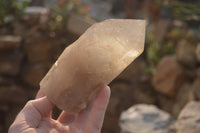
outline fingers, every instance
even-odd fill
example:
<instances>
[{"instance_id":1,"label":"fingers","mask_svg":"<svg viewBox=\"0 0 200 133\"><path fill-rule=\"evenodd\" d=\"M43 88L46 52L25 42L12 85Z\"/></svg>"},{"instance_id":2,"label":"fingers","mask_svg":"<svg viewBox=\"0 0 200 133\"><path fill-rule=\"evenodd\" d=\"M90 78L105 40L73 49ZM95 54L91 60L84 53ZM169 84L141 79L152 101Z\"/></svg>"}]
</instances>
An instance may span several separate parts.
<instances>
[{"instance_id":1,"label":"fingers","mask_svg":"<svg viewBox=\"0 0 200 133\"><path fill-rule=\"evenodd\" d=\"M88 120L86 127L84 131L84 133L90 133L88 132L95 133L100 133L102 126L103 122L106 109L109 101L110 95L110 89L108 86L106 87L100 91L100 92L97 96L92 107L92 109L89 117Z\"/></svg>"},{"instance_id":2,"label":"fingers","mask_svg":"<svg viewBox=\"0 0 200 133\"><path fill-rule=\"evenodd\" d=\"M87 108L86 108L83 110L78 114L70 114L64 111L63 110L58 119L58 121L64 124L69 124L73 122L77 125L74 126L78 126L80 128L84 127L84 126L86 123L87 119L92 107L93 101L92 101L88 104Z\"/></svg>"},{"instance_id":3,"label":"fingers","mask_svg":"<svg viewBox=\"0 0 200 133\"><path fill-rule=\"evenodd\" d=\"M86 108L79 113L74 121L74 126L78 128L79 129L85 130L84 129L87 123L90 112L91 112L92 106L94 103L94 98L87 106Z\"/></svg>"},{"instance_id":4,"label":"fingers","mask_svg":"<svg viewBox=\"0 0 200 133\"><path fill-rule=\"evenodd\" d=\"M40 88L38 92L37 91L36 99L40 98L45 96L45 94Z\"/></svg>"},{"instance_id":5,"label":"fingers","mask_svg":"<svg viewBox=\"0 0 200 133\"><path fill-rule=\"evenodd\" d=\"M74 121L75 117L75 115L74 114L70 114L64 111L62 111L62 112L58 118L57 120L62 123L67 125L68 124L69 124Z\"/></svg>"},{"instance_id":6,"label":"fingers","mask_svg":"<svg viewBox=\"0 0 200 133\"><path fill-rule=\"evenodd\" d=\"M38 126L40 122L43 117L50 117L51 111L53 107L53 104L46 98L48 97L44 97L34 100L29 101L21 111L18 115L14 123L22 123L26 125L29 125L31 127L36 127Z\"/></svg>"},{"instance_id":7,"label":"fingers","mask_svg":"<svg viewBox=\"0 0 200 133\"><path fill-rule=\"evenodd\" d=\"M48 100L46 96L35 100L30 101L30 105L31 103L36 110L37 108L37 110L40 114L42 117L50 117L51 112L53 107L53 104Z\"/></svg>"}]
</instances>

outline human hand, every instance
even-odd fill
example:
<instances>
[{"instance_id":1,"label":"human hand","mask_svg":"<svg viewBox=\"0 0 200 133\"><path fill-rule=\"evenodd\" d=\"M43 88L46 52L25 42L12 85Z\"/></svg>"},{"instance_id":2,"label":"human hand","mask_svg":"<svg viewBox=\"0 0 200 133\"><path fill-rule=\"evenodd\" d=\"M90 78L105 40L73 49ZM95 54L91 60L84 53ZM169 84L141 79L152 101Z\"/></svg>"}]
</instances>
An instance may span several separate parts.
<instances>
[{"instance_id":1,"label":"human hand","mask_svg":"<svg viewBox=\"0 0 200 133\"><path fill-rule=\"evenodd\" d=\"M10 127L8 132L11 133L100 133L101 131L102 126L105 113L109 99L110 95L110 88L106 85L99 93L96 97L88 106L88 107L79 113L74 115L68 113L63 111L60 115L57 120L52 119L51 114L53 106L53 104L48 100L46 96L43 95L41 91L39 91L37 95L35 100L32 100L28 102L20 112L13 123Z\"/></svg>"}]
</instances>

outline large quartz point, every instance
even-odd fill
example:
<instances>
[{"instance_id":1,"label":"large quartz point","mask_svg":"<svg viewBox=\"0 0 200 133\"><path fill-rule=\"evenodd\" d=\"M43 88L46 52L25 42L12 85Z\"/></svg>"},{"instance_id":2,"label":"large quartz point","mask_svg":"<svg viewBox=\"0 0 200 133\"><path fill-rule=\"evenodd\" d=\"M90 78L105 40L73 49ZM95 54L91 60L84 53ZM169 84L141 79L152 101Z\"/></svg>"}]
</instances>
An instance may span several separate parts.
<instances>
[{"instance_id":1,"label":"large quartz point","mask_svg":"<svg viewBox=\"0 0 200 133\"><path fill-rule=\"evenodd\" d=\"M51 101L61 109L66 111L69 113L76 113L80 111L85 108L87 104L96 94L103 86L108 84L117 76L137 57L142 53L144 48L145 30L145 21L143 20L110 19L93 25L76 41L65 49L61 55L40 83L40 87Z\"/></svg>"}]
</instances>

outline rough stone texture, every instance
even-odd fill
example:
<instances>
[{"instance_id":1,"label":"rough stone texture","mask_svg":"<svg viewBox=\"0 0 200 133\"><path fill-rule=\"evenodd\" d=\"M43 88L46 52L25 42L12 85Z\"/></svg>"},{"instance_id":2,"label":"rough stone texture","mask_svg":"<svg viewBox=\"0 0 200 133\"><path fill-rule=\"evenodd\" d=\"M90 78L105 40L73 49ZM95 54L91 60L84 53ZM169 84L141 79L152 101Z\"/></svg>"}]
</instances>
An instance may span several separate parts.
<instances>
[{"instance_id":1,"label":"rough stone texture","mask_svg":"<svg viewBox=\"0 0 200 133\"><path fill-rule=\"evenodd\" d=\"M157 104L156 105L163 110L164 110L170 113L171 115L173 111L174 102L174 99L170 97L160 93L156 93L156 100Z\"/></svg>"},{"instance_id":2,"label":"rough stone texture","mask_svg":"<svg viewBox=\"0 0 200 133\"><path fill-rule=\"evenodd\" d=\"M114 133L118 131L119 131L118 124L119 118L122 111L125 110L132 105L134 101L133 100L131 95L133 90L132 89L129 85L123 82L118 82L114 83L111 83L110 86L112 90L112 95L111 95L109 103L105 117L105 119L102 131L104 133Z\"/></svg>"},{"instance_id":3,"label":"rough stone texture","mask_svg":"<svg viewBox=\"0 0 200 133\"><path fill-rule=\"evenodd\" d=\"M191 44L185 40L182 40L178 45L178 47L176 49L176 55L178 62L185 66L190 68L194 68L195 67L197 62L196 57L195 51L196 47L195 45Z\"/></svg>"},{"instance_id":4,"label":"rough stone texture","mask_svg":"<svg viewBox=\"0 0 200 133\"><path fill-rule=\"evenodd\" d=\"M173 56L167 56L163 58L158 65L157 68L155 75L153 77L153 85L157 91L158 91L169 96L174 96L176 92L176 91L180 86L180 85L186 81L186 73L185 75L184 71L180 65L176 62L176 58Z\"/></svg>"},{"instance_id":5,"label":"rough stone texture","mask_svg":"<svg viewBox=\"0 0 200 133\"><path fill-rule=\"evenodd\" d=\"M10 129L9 128L11 124L11 122L12 124L15 119L17 115L23 107L25 105L21 103L19 104L10 106L8 110L10 111L6 111L6 114L5 115L7 116L5 120L6 128L6 129Z\"/></svg>"},{"instance_id":6,"label":"rough stone texture","mask_svg":"<svg viewBox=\"0 0 200 133\"><path fill-rule=\"evenodd\" d=\"M43 26L47 25L48 19L49 21L50 10L47 8L42 7L38 6L31 6L26 8L25 7L24 14L24 19L29 26L32 26L37 25L41 27L42 26Z\"/></svg>"},{"instance_id":7,"label":"rough stone texture","mask_svg":"<svg viewBox=\"0 0 200 133\"><path fill-rule=\"evenodd\" d=\"M199 63L200 61L200 44L198 44L196 48L196 52L195 50L197 60L198 60Z\"/></svg>"},{"instance_id":8,"label":"rough stone texture","mask_svg":"<svg viewBox=\"0 0 200 133\"><path fill-rule=\"evenodd\" d=\"M158 43L161 43L163 40L167 32L168 31L171 24L171 22L170 21L166 19L167 20L164 19L162 20L160 20L156 26L157 26L157 27L154 34L155 34L155 38Z\"/></svg>"},{"instance_id":9,"label":"rough stone texture","mask_svg":"<svg viewBox=\"0 0 200 133\"><path fill-rule=\"evenodd\" d=\"M118 133L119 131L118 123L121 112L125 110L131 106L136 103L154 103L155 101L154 96L150 93L152 90L151 85L145 80L149 78L149 75L143 73L143 71L146 66L147 65L143 62L145 61L140 58L137 58L129 67L125 69L125 71L118 76L110 85L112 94L109 103L105 117L105 119L104 124L102 129L102 133ZM145 78L143 77L148 76Z\"/></svg>"},{"instance_id":10,"label":"rough stone texture","mask_svg":"<svg viewBox=\"0 0 200 133\"><path fill-rule=\"evenodd\" d=\"M0 36L0 52L5 52L11 49L14 49L19 48L20 44L22 40L23 39L19 36L6 35L4 36Z\"/></svg>"},{"instance_id":11,"label":"rough stone texture","mask_svg":"<svg viewBox=\"0 0 200 133\"><path fill-rule=\"evenodd\" d=\"M28 66L24 66L21 74L21 77L23 81L31 86L38 88L39 88L39 83L44 76L45 74L48 70L49 66L44 65L46 64L40 63L39 65L39 63L34 65Z\"/></svg>"},{"instance_id":12,"label":"rough stone texture","mask_svg":"<svg viewBox=\"0 0 200 133\"><path fill-rule=\"evenodd\" d=\"M197 72L197 74L198 72L197 77L194 81L192 86L193 94L195 100L200 100L200 67Z\"/></svg>"},{"instance_id":13,"label":"rough stone texture","mask_svg":"<svg viewBox=\"0 0 200 133\"><path fill-rule=\"evenodd\" d=\"M16 103L14 104L20 103L24 103L27 99L26 93L23 89L22 87L14 85L10 85L12 86L0 86L0 103L3 104Z\"/></svg>"},{"instance_id":14,"label":"rough stone texture","mask_svg":"<svg viewBox=\"0 0 200 133\"><path fill-rule=\"evenodd\" d=\"M74 14L73 14L71 15L70 15L67 25L67 29L73 33L78 34L83 34L91 25L95 23L95 21L93 20L88 19L80 16L78 16Z\"/></svg>"},{"instance_id":15,"label":"rough stone texture","mask_svg":"<svg viewBox=\"0 0 200 133\"><path fill-rule=\"evenodd\" d=\"M16 84L14 79L11 77L4 76L0 76L0 86L8 86L12 84Z\"/></svg>"},{"instance_id":16,"label":"rough stone texture","mask_svg":"<svg viewBox=\"0 0 200 133\"><path fill-rule=\"evenodd\" d=\"M144 69L148 66L147 65L142 59L137 59L127 67L122 74L120 74L117 78L117 80L128 81L131 83L134 83L132 82L136 83L138 81L144 80L145 83L145 80L149 80L150 77L147 74L143 73ZM135 75L142 75L139 78ZM144 77L146 78L141 78Z\"/></svg>"},{"instance_id":17,"label":"rough stone texture","mask_svg":"<svg viewBox=\"0 0 200 133\"><path fill-rule=\"evenodd\" d=\"M199 133L200 131L200 102L193 102L195 101L188 103L181 112L176 123L176 125L177 133Z\"/></svg>"},{"instance_id":18,"label":"rough stone texture","mask_svg":"<svg viewBox=\"0 0 200 133\"><path fill-rule=\"evenodd\" d=\"M49 99L61 109L71 113L76 113L85 108L87 104L90 100L104 85L108 84L117 76L137 57L143 52L145 35L145 29L146 25L144 20L136 20L110 19L112 20L107 20L92 26L75 42L67 48L65 50L53 66L48 73L40 83L40 87L45 93ZM55 89L57 90L55 93Z\"/></svg>"},{"instance_id":19,"label":"rough stone texture","mask_svg":"<svg viewBox=\"0 0 200 133\"><path fill-rule=\"evenodd\" d=\"M193 95L192 84L188 84L186 83L182 85L179 89L175 98L175 99L172 111L173 116L178 116L178 115L183 108L188 102L193 100Z\"/></svg>"},{"instance_id":20,"label":"rough stone texture","mask_svg":"<svg viewBox=\"0 0 200 133\"><path fill-rule=\"evenodd\" d=\"M121 130L121 133L172 133L173 131L171 128L173 121L172 117L167 113L159 109L153 105L137 104L139 105L135 105L130 108L122 113L120 117L120 121L119 122Z\"/></svg>"},{"instance_id":21,"label":"rough stone texture","mask_svg":"<svg viewBox=\"0 0 200 133\"><path fill-rule=\"evenodd\" d=\"M27 55L28 62L31 64L34 64L40 62L44 62L51 61L53 56L52 56L55 52L54 53L54 48L57 47L53 44L55 43L52 43L51 38L45 37L47 38L43 37L41 38L37 38L35 41L34 39L30 41L27 41L23 47L23 51L24 50L26 55Z\"/></svg>"},{"instance_id":22,"label":"rough stone texture","mask_svg":"<svg viewBox=\"0 0 200 133\"><path fill-rule=\"evenodd\" d=\"M13 52L9 54L7 52L6 56L4 53L4 55L0 55L0 74L6 75L17 76L15 75L19 74L20 69L21 65L22 57L23 59L23 54L22 54L19 52Z\"/></svg>"}]
</instances>

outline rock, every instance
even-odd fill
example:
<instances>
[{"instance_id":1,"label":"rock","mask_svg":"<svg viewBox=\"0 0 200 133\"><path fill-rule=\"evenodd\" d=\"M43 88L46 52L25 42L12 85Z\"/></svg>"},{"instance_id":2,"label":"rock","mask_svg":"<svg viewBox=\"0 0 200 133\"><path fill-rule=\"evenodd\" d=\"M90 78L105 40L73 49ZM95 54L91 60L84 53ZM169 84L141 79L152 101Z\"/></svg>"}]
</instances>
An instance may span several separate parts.
<instances>
[{"instance_id":1,"label":"rock","mask_svg":"<svg viewBox=\"0 0 200 133\"><path fill-rule=\"evenodd\" d=\"M155 75L153 77L153 85L157 91L162 93L168 96L173 96L175 95L177 90L180 86L183 83L187 81L187 77L184 71L180 65L176 62L176 58L173 56L167 56L163 58L158 65L157 68Z\"/></svg>"},{"instance_id":2,"label":"rock","mask_svg":"<svg viewBox=\"0 0 200 133\"><path fill-rule=\"evenodd\" d=\"M111 14L110 12L112 8L112 3L115 1L109 0L105 1L99 0L80 0L84 3L83 4L89 5L90 7L90 9L88 13L90 16L96 20L100 21L105 20L111 18L125 18L125 14L124 12L120 12L116 14ZM121 6L123 6L122 4Z\"/></svg>"},{"instance_id":3,"label":"rock","mask_svg":"<svg viewBox=\"0 0 200 133\"><path fill-rule=\"evenodd\" d=\"M154 35L155 33L155 36L156 42L161 43L164 39L168 31L171 24L171 21L169 20L163 19L159 21L155 29L156 29Z\"/></svg>"},{"instance_id":4,"label":"rock","mask_svg":"<svg viewBox=\"0 0 200 133\"><path fill-rule=\"evenodd\" d=\"M15 104L19 103L24 104L27 100L26 92L24 91L22 87L16 85L13 85L9 86L0 86L0 103L2 104L6 104L15 103Z\"/></svg>"},{"instance_id":5,"label":"rock","mask_svg":"<svg viewBox=\"0 0 200 133\"><path fill-rule=\"evenodd\" d=\"M173 108L172 108L174 105L174 99L170 97L160 93L157 93L155 94L156 98L156 103L159 108L168 112L171 114L172 114L173 110Z\"/></svg>"},{"instance_id":6,"label":"rock","mask_svg":"<svg viewBox=\"0 0 200 133\"><path fill-rule=\"evenodd\" d=\"M13 84L15 84L15 79L13 77L1 76L0 77L0 86L7 86Z\"/></svg>"},{"instance_id":7,"label":"rock","mask_svg":"<svg viewBox=\"0 0 200 133\"><path fill-rule=\"evenodd\" d=\"M76 14L71 14L73 15L70 15L67 25L67 29L73 33L80 35L82 35L91 25L95 23L95 21L91 19L88 19L84 17L75 15Z\"/></svg>"},{"instance_id":8,"label":"rock","mask_svg":"<svg viewBox=\"0 0 200 133\"><path fill-rule=\"evenodd\" d=\"M44 37L42 38L37 38L32 40L26 41L23 47L24 52L27 56L28 62L30 64L34 64L40 62L49 62L53 60L54 54L54 48L57 46L53 43L52 43L51 39L46 37L46 38Z\"/></svg>"},{"instance_id":9,"label":"rock","mask_svg":"<svg viewBox=\"0 0 200 133\"><path fill-rule=\"evenodd\" d=\"M192 101L193 102L188 103L181 112L176 123L176 125L177 133L199 133L200 131L200 102L196 102Z\"/></svg>"},{"instance_id":10,"label":"rock","mask_svg":"<svg viewBox=\"0 0 200 133\"><path fill-rule=\"evenodd\" d=\"M191 68L195 68L197 63L195 50L196 48L196 46L185 40L182 40L178 45L176 49L176 55L177 61L186 67Z\"/></svg>"},{"instance_id":11,"label":"rock","mask_svg":"<svg viewBox=\"0 0 200 133\"><path fill-rule=\"evenodd\" d=\"M6 35L4 36L0 36L0 52L5 52L9 50L19 48L20 44L21 44L22 38L19 36Z\"/></svg>"},{"instance_id":12,"label":"rock","mask_svg":"<svg viewBox=\"0 0 200 133\"><path fill-rule=\"evenodd\" d=\"M121 82L117 81L119 82L114 82L110 84L111 89L112 93L105 116L104 124L102 130L103 133L113 133L118 131L118 123L121 112L125 110L130 107L134 103L132 95L133 90L132 89L127 83Z\"/></svg>"},{"instance_id":13,"label":"rock","mask_svg":"<svg viewBox=\"0 0 200 133\"><path fill-rule=\"evenodd\" d=\"M23 56L20 52L16 52L12 53L8 53L4 55L0 55L0 74L6 75L15 76L18 74L19 74L21 63Z\"/></svg>"},{"instance_id":14,"label":"rock","mask_svg":"<svg viewBox=\"0 0 200 133\"><path fill-rule=\"evenodd\" d=\"M25 103L23 104L19 104L10 106L9 110L7 111L5 117L6 115L5 122L6 129L9 129L10 125L12 124L15 119L17 115L23 107Z\"/></svg>"},{"instance_id":15,"label":"rock","mask_svg":"<svg viewBox=\"0 0 200 133\"><path fill-rule=\"evenodd\" d=\"M172 118L168 113L163 111L159 109L153 105L138 104L129 108L129 109L125 111L121 114L119 124L120 124L121 132L122 133L173 133L173 131L171 128L171 126L173 123L174 122Z\"/></svg>"},{"instance_id":16,"label":"rock","mask_svg":"<svg viewBox=\"0 0 200 133\"><path fill-rule=\"evenodd\" d=\"M136 103L154 103L156 98L152 95L151 90L151 86L149 82L149 78L144 78L144 76L148 76L143 73L143 72L146 65L144 61L141 59L136 59L132 64L115 79L109 86L111 87L112 93L108 107L105 117L104 125L102 129L102 133L113 133L118 131L119 130L118 125L118 123L121 112L125 110L131 106Z\"/></svg>"},{"instance_id":17,"label":"rock","mask_svg":"<svg viewBox=\"0 0 200 133\"><path fill-rule=\"evenodd\" d=\"M1 113L0 118L0 132L2 133L6 133L6 129L5 120L6 113L4 112L8 111L6 107L6 110L2 104L0 107L0 115Z\"/></svg>"},{"instance_id":18,"label":"rock","mask_svg":"<svg viewBox=\"0 0 200 133\"><path fill-rule=\"evenodd\" d=\"M180 112L183 108L188 102L193 100L193 95L192 84L186 83L180 87L175 98L175 99L172 111L173 116L177 117Z\"/></svg>"},{"instance_id":19,"label":"rock","mask_svg":"<svg viewBox=\"0 0 200 133\"><path fill-rule=\"evenodd\" d=\"M125 69L114 81L122 81L128 83L130 87L131 87L133 91L132 92L132 96L129 97L133 97L133 101L136 103L154 103L155 99L151 92L152 92L152 88L150 80L151 78L151 76L145 73L144 72L144 71L147 66L147 65L143 59L138 58Z\"/></svg>"},{"instance_id":20,"label":"rock","mask_svg":"<svg viewBox=\"0 0 200 133\"><path fill-rule=\"evenodd\" d=\"M27 25L24 21L16 20L12 23L13 30L13 34L17 36L17 35L20 36L26 40L27 39L27 33L28 35L30 31L31 32L29 25L28 27ZM25 32L26 34L24 34Z\"/></svg>"},{"instance_id":21,"label":"rock","mask_svg":"<svg viewBox=\"0 0 200 133\"><path fill-rule=\"evenodd\" d=\"M29 6L31 7L26 7L24 11L24 15L23 17L26 22L29 26L34 26L36 25L41 27L47 25L48 19L49 21L50 10L48 8L37 6Z\"/></svg>"},{"instance_id":22,"label":"rock","mask_svg":"<svg viewBox=\"0 0 200 133\"><path fill-rule=\"evenodd\" d=\"M194 80L192 87L194 99L196 100L200 100L200 77L198 77L198 78Z\"/></svg>"},{"instance_id":23,"label":"rock","mask_svg":"<svg viewBox=\"0 0 200 133\"><path fill-rule=\"evenodd\" d=\"M0 85L4 83L6 81L3 79L4 78L0 76Z\"/></svg>"},{"instance_id":24,"label":"rock","mask_svg":"<svg viewBox=\"0 0 200 133\"><path fill-rule=\"evenodd\" d=\"M200 44L198 44L196 48L196 52L195 50L197 60L198 60L199 63L200 61Z\"/></svg>"},{"instance_id":25,"label":"rock","mask_svg":"<svg viewBox=\"0 0 200 133\"><path fill-rule=\"evenodd\" d=\"M22 81L23 81L29 85L36 88L39 88L39 83L43 77L44 77L47 72L49 68L49 64L41 63L37 64L28 66L24 66L22 71L21 76Z\"/></svg>"},{"instance_id":26,"label":"rock","mask_svg":"<svg viewBox=\"0 0 200 133\"><path fill-rule=\"evenodd\" d=\"M73 44L66 48L47 74L40 83L40 89L42 89L50 100L61 109L66 111L70 113L76 113L82 110L89 102L92 97L96 95L101 85L109 84L112 80L116 77L134 60L143 52L144 44L145 29L146 25L144 20L134 20L114 19L110 19L93 25L76 41ZM130 30L133 28L134 26L134 30Z\"/></svg>"},{"instance_id":27,"label":"rock","mask_svg":"<svg viewBox=\"0 0 200 133\"><path fill-rule=\"evenodd\" d=\"M135 84L135 85L131 87L133 91L132 95L134 103L143 103L150 104L154 104L156 101L154 94L152 91L153 90L150 83L143 84L141 83L139 84Z\"/></svg>"},{"instance_id":28,"label":"rock","mask_svg":"<svg viewBox=\"0 0 200 133\"><path fill-rule=\"evenodd\" d=\"M117 80L123 81L131 83L135 82L134 83L142 82L141 81L141 77L147 76L145 77L149 78L148 75L144 74L144 70L147 66L147 65L144 60L137 58L139 59L137 59L128 66L117 78ZM138 79L138 75L140 75L139 77Z\"/></svg>"}]
</instances>

